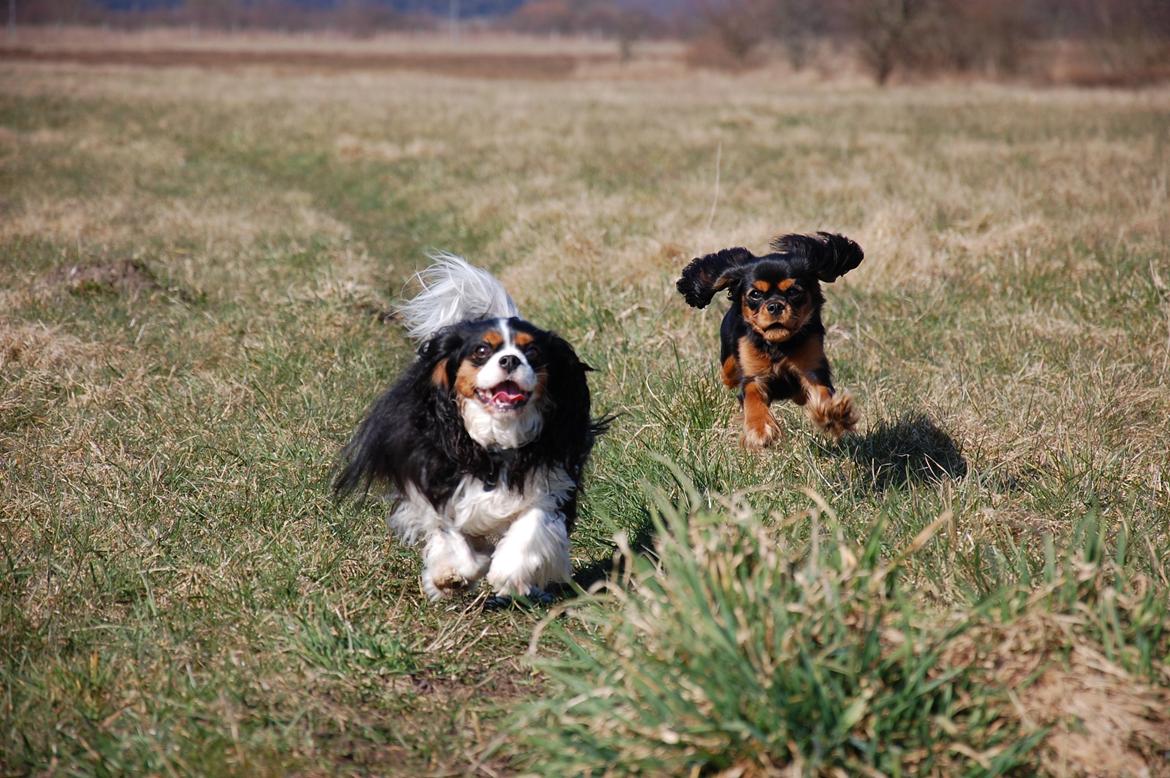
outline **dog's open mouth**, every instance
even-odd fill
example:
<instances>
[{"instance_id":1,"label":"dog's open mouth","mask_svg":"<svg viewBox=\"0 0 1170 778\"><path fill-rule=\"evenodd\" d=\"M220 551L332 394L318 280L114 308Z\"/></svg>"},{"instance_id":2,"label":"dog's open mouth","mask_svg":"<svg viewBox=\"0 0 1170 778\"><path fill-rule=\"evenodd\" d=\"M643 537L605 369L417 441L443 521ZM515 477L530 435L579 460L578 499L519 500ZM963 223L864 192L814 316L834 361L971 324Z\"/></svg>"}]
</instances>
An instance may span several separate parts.
<instances>
[{"instance_id":1,"label":"dog's open mouth","mask_svg":"<svg viewBox=\"0 0 1170 778\"><path fill-rule=\"evenodd\" d=\"M516 410L524 406L530 399L532 393L522 389L514 381L505 381L489 389L476 389L476 396L479 401L490 409L500 411L507 411Z\"/></svg>"},{"instance_id":2,"label":"dog's open mouth","mask_svg":"<svg viewBox=\"0 0 1170 778\"><path fill-rule=\"evenodd\" d=\"M781 322L774 322L761 330L760 331L761 335L770 342L778 342L787 340L794 335L794 329Z\"/></svg>"},{"instance_id":3,"label":"dog's open mouth","mask_svg":"<svg viewBox=\"0 0 1170 778\"><path fill-rule=\"evenodd\" d=\"M762 329L761 333L767 337L782 336L787 336L792 334L793 330L785 324L780 322L773 322Z\"/></svg>"}]
</instances>

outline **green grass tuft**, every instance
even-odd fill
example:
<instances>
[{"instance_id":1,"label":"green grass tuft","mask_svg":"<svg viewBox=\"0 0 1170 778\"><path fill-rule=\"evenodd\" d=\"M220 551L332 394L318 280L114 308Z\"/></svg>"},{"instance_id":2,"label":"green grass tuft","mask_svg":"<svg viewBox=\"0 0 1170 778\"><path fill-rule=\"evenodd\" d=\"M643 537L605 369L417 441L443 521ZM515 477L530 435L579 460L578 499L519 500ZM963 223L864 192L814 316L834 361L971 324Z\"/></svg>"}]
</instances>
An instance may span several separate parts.
<instances>
[{"instance_id":1,"label":"green grass tuft","mask_svg":"<svg viewBox=\"0 0 1170 778\"><path fill-rule=\"evenodd\" d=\"M659 496L653 522L658 534L654 558L626 557L627 574L603 596L572 607L571 628L554 623L548 631L562 647L536 662L553 681L547 698L530 708L523 729L527 765L542 775L601 774L619 765L622 772L675 775L741 769L752 775L792 764L810 774L992 774L1044 768L1051 751L1039 748L1049 733L1066 725L1059 710L1027 710L1014 696L1029 694L1028 685L1045 683L1044 671L1069 665L1069 653L1083 650L1103 657L1120 674L1153 684L1147 697L1169 700L1170 619L1165 561L1150 560L1161 579L1132 573L1126 535L1109 542L1094 515L1082 520L1072 543L1035 574L1022 556L1013 579L991 595L944 612L924 608L902 565L953 519L946 513L890 559L882 550L883 523L874 524L860 543L849 542L836 516L815 510L775 527L751 512L708 507L693 490L679 508ZM1028 645L1038 623L1061 623L1067 630L1060 645ZM1170 743L1170 728L1144 745L1153 751ZM1014 667L1029 662L1028 678L1016 689ZM1170 727L1170 710L1150 712L1162 727ZM810 523L808 541L794 541L794 529Z\"/></svg>"}]
</instances>

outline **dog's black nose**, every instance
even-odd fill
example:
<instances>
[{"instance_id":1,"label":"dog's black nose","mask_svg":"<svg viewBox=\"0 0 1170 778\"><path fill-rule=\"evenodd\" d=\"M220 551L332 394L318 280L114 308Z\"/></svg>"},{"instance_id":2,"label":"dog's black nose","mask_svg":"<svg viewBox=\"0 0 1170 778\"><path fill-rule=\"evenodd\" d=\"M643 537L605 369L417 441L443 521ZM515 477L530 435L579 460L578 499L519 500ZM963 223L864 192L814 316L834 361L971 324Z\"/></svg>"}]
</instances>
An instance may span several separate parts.
<instances>
[{"instance_id":1,"label":"dog's black nose","mask_svg":"<svg viewBox=\"0 0 1170 778\"><path fill-rule=\"evenodd\" d=\"M766 307L769 314L774 315L778 314L783 308L783 304L776 302L768 303Z\"/></svg>"},{"instance_id":2,"label":"dog's black nose","mask_svg":"<svg viewBox=\"0 0 1170 778\"><path fill-rule=\"evenodd\" d=\"M514 355L505 355L500 357L499 364L506 373L509 373L516 369L520 364L520 359Z\"/></svg>"}]
</instances>

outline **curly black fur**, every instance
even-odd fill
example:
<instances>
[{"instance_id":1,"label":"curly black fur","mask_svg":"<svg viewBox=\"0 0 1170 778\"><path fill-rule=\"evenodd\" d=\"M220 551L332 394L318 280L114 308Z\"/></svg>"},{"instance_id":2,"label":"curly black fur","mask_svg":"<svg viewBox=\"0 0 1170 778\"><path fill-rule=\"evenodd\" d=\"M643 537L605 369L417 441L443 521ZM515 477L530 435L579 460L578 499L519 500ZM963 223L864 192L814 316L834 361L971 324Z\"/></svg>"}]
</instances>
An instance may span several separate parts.
<instances>
[{"instance_id":1,"label":"curly black fur","mask_svg":"<svg viewBox=\"0 0 1170 778\"><path fill-rule=\"evenodd\" d=\"M400 495L413 486L438 510L447 502L463 477L472 475L491 487L504 479L515 488L522 488L527 472L542 466L561 466L578 483L595 438L607 429L609 418L592 419L586 373L590 368L580 360L570 344L558 336L515 318L508 320L512 329L531 333L540 350L541 365L548 375L544 397L544 423L539 437L519 449L493 450L482 447L466 433L454 390L457 369L489 322L465 322L441 330L419 348L417 358L385 393L375 401L341 456L342 465L332 487L340 498L356 492L366 493L375 481L385 481ZM576 512L575 493L569 504L562 507L570 528ZM436 370L446 379L436 383Z\"/></svg>"},{"instance_id":2,"label":"curly black fur","mask_svg":"<svg viewBox=\"0 0 1170 778\"><path fill-rule=\"evenodd\" d=\"M690 306L701 309L708 305L716 292L726 287L729 283L728 270L738 266L755 262L758 258L745 248L734 247L693 259L686 267L676 285L677 290L682 293Z\"/></svg>"},{"instance_id":3,"label":"curly black fur","mask_svg":"<svg viewBox=\"0 0 1170 778\"><path fill-rule=\"evenodd\" d=\"M786 255L793 261L806 263L807 269L821 281L831 282L859 266L864 257L863 251L857 243L842 235L819 231L815 235L795 234L788 234L777 237L772 241L771 246L776 252Z\"/></svg>"}]
</instances>

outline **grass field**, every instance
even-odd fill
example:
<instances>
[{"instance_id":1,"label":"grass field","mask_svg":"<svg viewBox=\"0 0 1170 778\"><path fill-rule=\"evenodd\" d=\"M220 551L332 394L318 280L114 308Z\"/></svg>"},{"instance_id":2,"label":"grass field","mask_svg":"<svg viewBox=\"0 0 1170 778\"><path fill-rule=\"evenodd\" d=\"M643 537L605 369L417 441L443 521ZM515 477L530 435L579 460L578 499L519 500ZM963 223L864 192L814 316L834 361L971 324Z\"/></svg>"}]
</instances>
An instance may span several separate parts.
<instances>
[{"instance_id":1,"label":"grass field","mask_svg":"<svg viewBox=\"0 0 1170 778\"><path fill-rule=\"evenodd\" d=\"M886 655L888 619L905 618L904 636L940 635L957 620L972 627L930 656L941 667L983 668L966 689L1005 687L992 714L942 721L951 697L925 707L903 770L1027 771L1170 774L1168 566L1170 555L1170 91L1036 91L971 84L899 89L779 86L768 75L468 80L409 72L164 68L9 62L0 90L0 773L79 774L551 773L639 764L644 771L825 769L880 763L857 743L881 730L858 705L884 683L911 699ZM544 627L545 611L482 612L476 600L429 605L417 587L418 557L388 537L380 504L334 505L328 487L335 454L369 402L409 359L409 347L387 312L430 246L459 252L500 274L532 321L563 333L591 365L596 409L621 415L595 451L573 553L585 585L614 557L616 533L644 546L666 516L659 559L609 598L573 601L567 615ZM811 754L828 740L770 739L745 728L712 740L668 728L677 708L658 705L656 730L606 708L575 708L572 683L643 667L718 674L687 657L705 644L683 594L731 586L757 614L764 593L805 603L810 620L853 602L833 640L873 634L854 661L833 735L857 750L856 763ZM673 279L691 256L736 244L760 250L776 232L839 229L865 246L866 263L828 291L829 357L863 412L860 434L837 445L816 436L795 407L777 407L784 441L764 456L739 450L735 401L716 380L718 307L695 313L674 293ZM967 726L982 734L932 763L927 729L942 741ZM1101 693L1086 698L1076 685L1027 687L1052 666ZM687 695L677 707L710 719L736 715ZM1023 738L1011 749L998 739L1014 715ZM791 632L823 647L811 621L795 621ZM622 693L652 699L652 676ZM620 718L628 732L589 729ZM1094 720L1118 723L1100 740ZM901 760L891 740L878 756Z\"/></svg>"}]
</instances>

